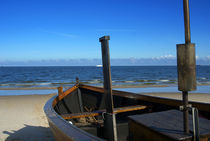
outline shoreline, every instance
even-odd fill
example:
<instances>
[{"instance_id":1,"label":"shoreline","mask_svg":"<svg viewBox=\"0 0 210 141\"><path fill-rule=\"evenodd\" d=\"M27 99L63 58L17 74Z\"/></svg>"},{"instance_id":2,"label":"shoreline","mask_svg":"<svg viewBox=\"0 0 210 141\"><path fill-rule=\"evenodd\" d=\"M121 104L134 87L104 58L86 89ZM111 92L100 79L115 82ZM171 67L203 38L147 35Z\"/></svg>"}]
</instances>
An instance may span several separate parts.
<instances>
[{"instance_id":1,"label":"shoreline","mask_svg":"<svg viewBox=\"0 0 210 141\"><path fill-rule=\"evenodd\" d=\"M162 85L163 84L159 85L155 84L156 85L137 85L133 84L135 85L129 84L131 85L112 85L112 88L146 88L161 87L174 87L178 86L174 84L175 85L166 85L168 84ZM50 89L54 90L58 88L59 87L12 87L8 88L0 87L0 90L50 90ZM197 86L210 86L210 84L197 84ZM74 85L72 85L68 87L66 86L62 87L65 89L71 88L69 87L73 86ZM90 86L103 87L102 85L101 85L92 85Z\"/></svg>"},{"instance_id":2,"label":"shoreline","mask_svg":"<svg viewBox=\"0 0 210 141\"><path fill-rule=\"evenodd\" d=\"M169 85L171 86L165 85L152 85L148 86L142 85L121 85L119 86L112 86L113 90L125 91L135 93L166 93L164 92L171 93L180 93L180 91L178 91L178 87L175 85ZM58 92L57 87L31 87L29 88L0 88L0 96L19 95L40 95L53 94L57 94ZM210 85L198 85L196 91L192 91L189 93L210 93ZM71 87L64 87L64 91L69 88ZM99 86L97 87L101 87L103 86Z\"/></svg>"}]
</instances>

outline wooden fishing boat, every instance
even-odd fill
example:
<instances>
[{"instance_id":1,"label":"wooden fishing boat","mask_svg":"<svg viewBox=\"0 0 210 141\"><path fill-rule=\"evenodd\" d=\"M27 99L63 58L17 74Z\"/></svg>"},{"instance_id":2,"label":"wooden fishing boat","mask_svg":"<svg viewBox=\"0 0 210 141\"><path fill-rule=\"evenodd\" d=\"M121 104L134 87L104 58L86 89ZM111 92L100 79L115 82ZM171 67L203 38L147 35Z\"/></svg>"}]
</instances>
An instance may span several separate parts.
<instances>
[{"instance_id":1,"label":"wooden fishing boat","mask_svg":"<svg viewBox=\"0 0 210 141\"><path fill-rule=\"evenodd\" d=\"M191 44L189 16L189 0L183 0L185 25L185 44L177 44L177 51L178 83L178 90L183 92L183 101L171 99L150 96L120 91L112 90L112 86L109 49L110 36L104 36L99 39L101 43L104 81L104 88L82 85L78 83L73 87L64 92L60 86L58 95L50 99L46 104L44 109L48 119L50 127L57 141L80 140L98 140L121 141L132 140L136 141L140 140L147 141L176 141L180 140L185 141L207 141L210 137L210 120L206 120L210 118L210 103L190 102L191 106L188 101L188 91L196 90L196 77L195 44ZM199 109L199 114L203 118L199 118L198 113ZM188 114L192 110L192 116ZM183 112L179 111L179 106Z\"/></svg>"},{"instance_id":2,"label":"wooden fishing boat","mask_svg":"<svg viewBox=\"0 0 210 141\"><path fill-rule=\"evenodd\" d=\"M106 108L104 101L104 90L103 88L85 85L77 84L71 88L70 88L63 92L60 87L58 96L52 97L46 104L44 108L51 129L55 137L56 141L83 140L102 140L106 139L106 133L104 133L104 113ZM129 137L128 116L140 114L151 113L170 110L171 109L179 109L179 106L183 104L181 100L176 100L172 99L149 96L133 93L121 91L113 90L113 94L114 112L116 115L116 125L118 136L118 140L127 140ZM199 108L199 114L206 118L210 118L210 103L189 102L193 106Z\"/></svg>"}]
</instances>

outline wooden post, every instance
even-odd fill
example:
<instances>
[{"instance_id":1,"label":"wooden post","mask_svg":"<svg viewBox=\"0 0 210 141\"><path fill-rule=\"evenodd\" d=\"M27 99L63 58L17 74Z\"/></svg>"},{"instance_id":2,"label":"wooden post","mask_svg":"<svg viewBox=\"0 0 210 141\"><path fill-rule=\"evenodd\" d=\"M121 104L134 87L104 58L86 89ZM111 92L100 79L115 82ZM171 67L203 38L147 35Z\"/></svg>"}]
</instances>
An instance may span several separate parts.
<instances>
[{"instance_id":1,"label":"wooden post","mask_svg":"<svg viewBox=\"0 0 210 141\"><path fill-rule=\"evenodd\" d=\"M184 130L184 131L187 135L189 132L189 115L188 96L188 91L196 90L196 68L195 49L195 44L192 44L191 41L190 24L189 5L189 0L183 0L184 21L185 31L185 44L178 44L177 47L177 59L178 79L178 90L181 91L182 91L183 99L183 118L184 124L183 122Z\"/></svg>"},{"instance_id":2,"label":"wooden post","mask_svg":"<svg viewBox=\"0 0 210 141\"><path fill-rule=\"evenodd\" d=\"M79 88L78 89L78 101L80 106L80 110L83 114L84 110L83 105L81 92ZM80 78L76 77L76 84L79 85L79 79Z\"/></svg>"},{"instance_id":3,"label":"wooden post","mask_svg":"<svg viewBox=\"0 0 210 141\"><path fill-rule=\"evenodd\" d=\"M111 73L110 64L109 46L109 42L110 38L109 36L104 36L99 39L100 43L101 41L102 55L103 68L104 82L104 93L106 97L105 99L106 107L106 111L104 124L105 132L105 136L108 140L109 141L117 141L117 137L116 122L115 115L113 109L114 108L113 104L112 87Z\"/></svg>"},{"instance_id":4,"label":"wooden post","mask_svg":"<svg viewBox=\"0 0 210 141\"><path fill-rule=\"evenodd\" d=\"M58 96L62 95L63 93L63 87L61 86L59 87L58 88Z\"/></svg>"},{"instance_id":5,"label":"wooden post","mask_svg":"<svg viewBox=\"0 0 210 141\"><path fill-rule=\"evenodd\" d=\"M191 43L191 38L190 27L190 23L189 8L189 0L183 0L184 15L184 19L185 31L185 42L186 44Z\"/></svg>"},{"instance_id":6,"label":"wooden post","mask_svg":"<svg viewBox=\"0 0 210 141\"><path fill-rule=\"evenodd\" d=\"M76 77L76 84L79 84L79 79L80 78Z\"/></svg>"}]
</instances>

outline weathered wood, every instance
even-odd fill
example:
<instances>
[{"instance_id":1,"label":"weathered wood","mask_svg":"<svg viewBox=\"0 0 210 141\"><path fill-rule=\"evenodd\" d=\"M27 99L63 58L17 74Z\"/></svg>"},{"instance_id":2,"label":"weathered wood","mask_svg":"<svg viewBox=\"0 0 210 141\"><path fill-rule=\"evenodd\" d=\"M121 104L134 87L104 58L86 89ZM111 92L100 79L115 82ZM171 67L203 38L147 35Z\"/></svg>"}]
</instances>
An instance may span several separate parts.
<instances>
[{"instance_id":1,"label":"weathered wood","mask_svg":"<svg viewBox=\"0 0 210 141\"><path fill-rule=\"evenodd\" d=\"M115 114L113 113L114 103L113 105L112 88L111 72L110 63L109 46L109 42L110 38L109 36L106 36L102 37L98 40L101 42L102 54L103 69L104 81L104 85L106 109L104 125L105 134L107 134L106 137L109 141L117 141L117 132L116 125Z\"/></svg>"},{"instance_id":2,"label":"weathered wood","mask_svg":"<svg viewBox=\"0 0 210 141\"><path fill-rule=\"evenodd\" d=\"M62 118L66 120L67 119L72 119L79 118L90 117L99 116L101 114L101 110L100 112L96 111L97 112L88 112L78 113L68 114L60 115Z\"/></svg>"},{"instance_id":3,"label":"weathered wood","mask_svg":"<svg viewBox=\"0 0 210 141\"><path fill-rule=\"evenodd\" d=\"M128 118L130 119L129 124L129 128L130 132L129 134L131 138L134 138L134 140L138 140L140 137L142 140L149 141L159 141L157 140L166 141L164 140L169 141L169 140L173 141L177 140L190 141L193 139L192 136L193 134L191 133L187 135L183 130L183 124L182 112L175 110L171 110L169 111L159 112L141 115L137 115L131 116ZM210 136L210 121L203 118L200 118L200 136L202 140L207 140ZM191 114L189 117L190 121L190 130L193 131L192 122L192 117ZM137 132L140 130L141 128L141 132Z\"/></svg>"},{"instance_id":4,"label":"weathered wood","mask_svg":"<svg viewBox=\"0 0 210 141\"><path fill-rule=\"evenodd\" d=\"M58 94L59 96L63 94L63 87L62 86L57 88L58 90Z\"/></svg>"},{"instance_id":5,"label":"weathered wood","mask_svg":"<svg viewBox=\"0 0 210 141\"><path fill-rule=\"evenodd\" d=\"M69 94L73 91L78 88L78 85L73 86L72 88L68 89L65 91L63 93L61 97L62 98Z\"/></svg>"},{"instance_id":6,"label":"weathered wood","mask_svg":"<svg viewBox=\"0 0 210 141\"><path fill-rule=\"evenodd\" d=\"M110 37L109 36L105 36L103 37L102 37L98 40L101 42L102 54L103 69L104 83L104 87L106 99L105 101L106 103L106 109L108 113L113 113L113 107L114 109L113 105L112 90L112 84L111 75L110 60L109 47L109 43Z\"/></svg>"},{"instance_id":7,"label":"weathered wood","mask_svg":"<svg viewBox=\"0 0 210 141\"><path fill-rule=\"evenodd\" d=\"M70 125L68 121L66 121L55 111L54 107L57 102L58 99L56 97L58 96L55 96L49 100L45 106L44 110L48 119L50 126L51 129L57 141L70 140L103 140L86 132L71 124ZM169 99L165 98L150 96L128 92L119 91L113 90L113 95L119 97L138 100L147 102L156 103L164 105L174 106L178 107L178 106L182 105L182 101L180 100ZM103 88L85 85L81 85L77 86L83 91L84 90L89 92L90 93L94 93L95 96L99 95L99 97L104 94L104 92ZM199 111L204 111L202 112L209 113L210 111L210 104L208 103L190 102L193 106L198 107ZM122 135L123 133L119 131L119 136L123 136ZM168 117L164 120L168 120L172 117ZM173 116L181 116L176 114L177 115L170 115ZM205 128L208 128L208 123ZM75 91L78 88L74 88ZM178 121L182 123L182 120ZM73 93L77 93L75 92L73 91ZM71 92L70 95L72 94ZM119 138L120 141L120 137Z\"/></svg>"},{"instance_id":8,"label":"weathered wood","mask_svg":"<svg viewBox=\"0 0 210 141\"><path fill-rule=\"evenodd\" d=\"M178 90L182 91L183 95L184 111L183 117L184 121L184 130L187 135L189 133L189 129L188 120L189 119L188 114L187 103L188 105L188 91L196 90L196 68L195 49L195 44L191 44L190 22L189 5L189 0L183 0L184 17L185 33L185 44L181 44L177 45L177 59L178 79Z\"/></svg>"},{"instance_id":9,"label":"weathered wood","mask_svg":"<svg viewBox=\"0 0 210 141\"><path fill-rule=\"evenodd\" d=\"M191 91L196 90L196 67L195 50L195 44L178 44L177 47L177 60L178 78L178 90L181 91Z\"/></svg>"},{"instance_id":10,"label":"weathered wood","mask_svg":"<svg viewBox=\"0 0 210 141\"><path fill-rule=\"evenodd\" d=\"M72 92L78 89L78 85L76 85L68 89L64 92L63 93L59 93L59 94L55 99L53 102L52 106L55 107L56 104L66 96ZM61 92L61 91L60 90L60 92Z\"/></svg>"},{"instance_id":11,"label":"weathered wood","mask_svg":"<svg viewBox=\"0 0 210 141\"><path fill-rule=\"evenodd\" d=\"M160 104L171 106L179 107L179 106L183 105L183 101L181 100L172 99L168 98L161 97L149 96L141 94L131 93L133 92L127 92L115 90L113 90L113 95L116 96L120 96L122 97L134 99L143 101L148 102ZM205 103L190 101L189 104L192 104L193 107L197 107L200 111L210 112L210 105L209 103ZM81 88L97 92L103 94L104 92L103 88L91 86L85 85L81 85L80 83L80 88Z\"/></svg>"},{"instance_id":12,"label":"weathered wood","mask_svg":"<svg viewBox=\"0 0 210 141\"><path fill-rule=\"evenodd\" d=\"M78 100L80 107L81 112L85 112L84 111L82 99L81 92L79 88L78 91Z\"/></svg>"},{"instance_id":13,"label":"weathered wood","mask_svg":"<svg viewBox=\"0 0 210 141\"><path fill-rule=\"evenodd\" d=\"M138 110L142 110L147 108L147 106L139 105L133 105L135 106L131 106L116 108L114 108L114 113L116 114L124 112L134 111Z\"/></svg>"},{"instance_id":14,"label":"weathered wood","mask_svg":"<svg viewBox=\"0 0 210 141\"><path fill-rule=\"evenodd\" d=\"M190 26L190 21L189 6L189 0L183 0L184 15L184 19L185 29L185 42L186 44L191 43L191 39Z\"/></svg>"},{"instance_id":15,"label":"weathered wood","mask_svg":"<svg viewBox=\"0 0 210 141\"><path fill-rule=\"evenodd\" d=\"M91 117L98 116L105 112L106 112L105 108L104 110L100 110L91 112L75 113L71 114L67 114L61 115L62 118L67 119L81 118L86 117ZM136 106L131 106L116 108L114 108L114 113L116 114L120 113L133 111L146 109L146 106L138 105L134 105Z\"/></svg>"},{"instance_id":16,"label":"weathered wood","mask_svg":"<svg viewBox=\"0 0 210 141\"><path fill-rule=\"evenodd\" d=\"M48 101L44 107L45 115L46 113L47 117L51 130L53 133L54 137L56 141L78 141L82 140L93 141L97 140L98 141L104 141L104 140L100 138L93 135L89 134L78 128L70 124L59 116L54 110L53 106L52 105L53 102L56 98L56 96L54 96Z\"/></svg>"}]
</instances>

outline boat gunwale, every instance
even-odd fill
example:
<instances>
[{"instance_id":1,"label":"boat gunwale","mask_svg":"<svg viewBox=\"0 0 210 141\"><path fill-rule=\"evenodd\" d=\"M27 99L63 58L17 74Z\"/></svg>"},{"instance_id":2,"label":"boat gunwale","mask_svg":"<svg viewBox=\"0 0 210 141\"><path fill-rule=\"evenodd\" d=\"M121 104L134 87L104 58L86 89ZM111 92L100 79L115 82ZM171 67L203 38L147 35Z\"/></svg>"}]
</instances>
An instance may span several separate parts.
<instances>
[{"instance_id":1,"label":"boat gunwale","mask_svg":"<svg viewBox=\"0 0 210 141\"><path fill-rule=\"evenodd\" d=\"M154 103L167 105L171 106L175 106L178 107L183 105L183 101L181 100L169 98L153 96L144 95L144 94L128 92L116 90L111 90L113 91L113 95L118 96L134 99L143 101L147 102L151 102ZM198 102L193 101L189 101L189 104L192 104L193 107L197 107L199 110L203 111L210 112L210 103ZM100 93L104 93L104 89L99 87L92 86L80 84L79 87L80 88L88 89L89 90L96 91Z\"/></svg>"}]
</instances>

